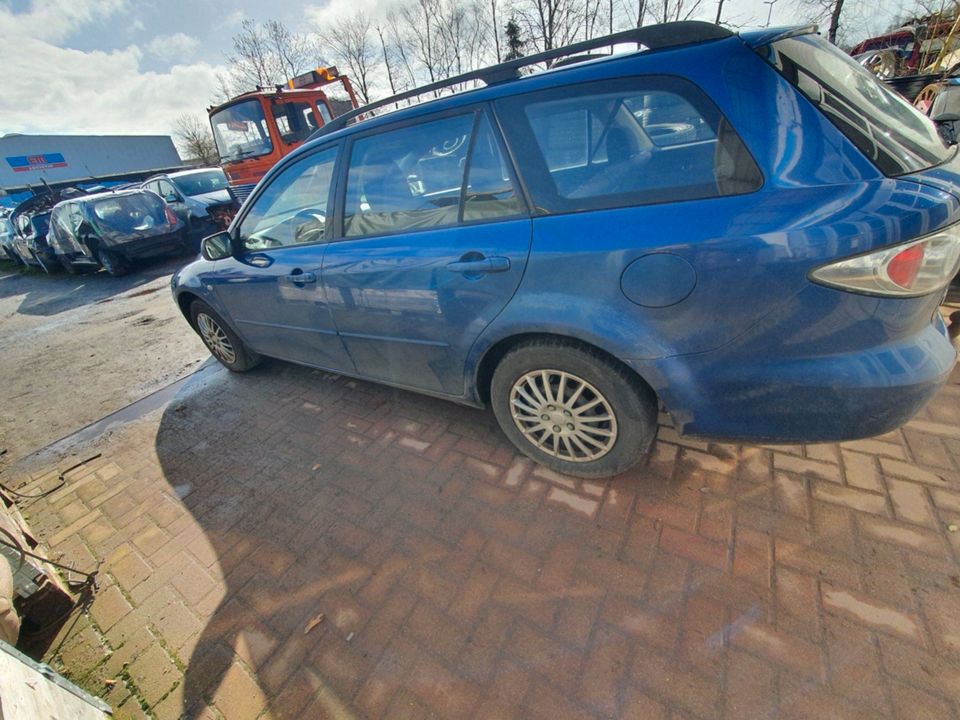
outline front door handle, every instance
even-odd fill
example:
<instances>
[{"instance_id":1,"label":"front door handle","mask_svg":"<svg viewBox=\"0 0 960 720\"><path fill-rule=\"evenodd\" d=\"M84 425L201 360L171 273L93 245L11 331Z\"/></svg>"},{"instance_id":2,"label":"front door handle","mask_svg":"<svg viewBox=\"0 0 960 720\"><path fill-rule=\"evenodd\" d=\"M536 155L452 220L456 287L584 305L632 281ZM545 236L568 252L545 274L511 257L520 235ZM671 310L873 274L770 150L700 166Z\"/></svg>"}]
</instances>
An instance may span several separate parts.
<instances>
[{"instance_id":1,"label":"front door handle","mask_svg":"<svg viewBox=\"0 0 960 720\"><path fill-rule=\"evenodd\" d=\"M460 273L472 274L505 272L509 270L511 265L509 258L497 256L493 257L464 260L449 263L446 267L449 271Z\"/></svg>"},{"instance_id":2,"label":"front door handle","mask_svg":"<svg viewBox=\"0 0 960 720\"><path fill-rule=\"evenodd\" d=\"M304 272L298 269L292 272L291 274L280 277L283 281L296 284L316 283L316 275L311 272Z\"/></svg>"}]
</instances>

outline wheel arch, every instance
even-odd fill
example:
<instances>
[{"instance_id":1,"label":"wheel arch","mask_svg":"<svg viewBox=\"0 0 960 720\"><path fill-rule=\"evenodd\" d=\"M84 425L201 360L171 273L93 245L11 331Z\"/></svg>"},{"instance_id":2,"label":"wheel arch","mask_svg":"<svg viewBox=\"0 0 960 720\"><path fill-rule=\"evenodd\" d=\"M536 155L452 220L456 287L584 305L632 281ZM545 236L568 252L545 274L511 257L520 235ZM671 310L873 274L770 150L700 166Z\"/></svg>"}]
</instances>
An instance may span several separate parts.
<instances>
[{"instance_id":1,"label":"wheel arch","mask_svg":"<svg viewBox=\"0 0 960 720\"><path fill-rule=\"evenodd\" d=\"M641 386L650 392L659 400L659 396L651 384L637 371L605 348L578 338L557 333L535 331L512 334L498 340L485 350L477 363L473 378L474 385L473 390L483 405L489 405L491 383L495 369L502 358L515 347L534 341L550 341L560 345L578 348L599 355L615 366L621 368Z\"/></svg>"},{"instance_id":2,"label":"wheel arch","mask_svg":"<svg viewBox=\"0 0 960 720\"><path fill-rule=\"evenodd\" d=\"M201 300L200 296L190 291L182 291L177 295L176 300L178 307L190 326L196 330L191 315L190 309L193 303L197 300Z\"/></svg>"}]
</instances>

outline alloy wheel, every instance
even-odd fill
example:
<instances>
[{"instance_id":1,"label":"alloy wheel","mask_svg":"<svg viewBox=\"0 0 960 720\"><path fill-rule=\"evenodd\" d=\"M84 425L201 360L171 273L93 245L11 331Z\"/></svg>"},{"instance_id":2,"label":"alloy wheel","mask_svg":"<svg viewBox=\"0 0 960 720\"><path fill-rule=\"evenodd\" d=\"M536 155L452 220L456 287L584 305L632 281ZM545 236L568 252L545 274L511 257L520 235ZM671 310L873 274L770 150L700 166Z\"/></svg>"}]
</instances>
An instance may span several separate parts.
<instances>
[{"instance_id":1,"label":"alloy wheel","mask_svg":"<svg viewBox=\"0 0 960 720\"><path fill-rule=\"evenodd\" d=\"M517 379L510 391L510 410L514 422L525 438L538 449L562 460L573 462L588 462L597 460L610 452L616 442L618 433L616 417L611 405L597 388L582 378L564 371L547 369L530 372Z\"/></svg>"},{"instance_id":2,"label":"alloy wheel","mask_svg":"<svg viewBox=\"0 0 960 720\"><path fill-rule=\"evenodd\" d=\"M237 358L236 353L225 331L214 319L205 313L200 312L196 317L198 328L202 338L209 349L214 355L225 363L232 364L236 362Z\"/></svg>"}]
</instances>

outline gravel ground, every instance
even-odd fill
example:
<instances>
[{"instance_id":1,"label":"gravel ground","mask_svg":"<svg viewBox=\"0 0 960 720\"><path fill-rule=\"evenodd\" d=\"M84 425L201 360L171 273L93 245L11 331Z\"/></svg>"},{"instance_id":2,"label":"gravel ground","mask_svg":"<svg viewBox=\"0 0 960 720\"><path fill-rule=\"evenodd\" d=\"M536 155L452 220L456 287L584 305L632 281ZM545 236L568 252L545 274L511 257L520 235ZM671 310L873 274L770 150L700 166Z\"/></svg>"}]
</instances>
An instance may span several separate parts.
<instances>
[{"instance_id":1,"label":"gravel ground","mask_svg":"<svg viewBox=\"0 0 960 720\"><path fill-rule=\"evenodd\" d=\"M0 263L0 451L5 450L0 465L6 465L192 372L209 354L196 334L190 331L167 291L170 275L190 258L176 257L143 264L132 275L118 279L103 273L75 276L20 270L7 262Z\"/></svg>"}]
</instances>

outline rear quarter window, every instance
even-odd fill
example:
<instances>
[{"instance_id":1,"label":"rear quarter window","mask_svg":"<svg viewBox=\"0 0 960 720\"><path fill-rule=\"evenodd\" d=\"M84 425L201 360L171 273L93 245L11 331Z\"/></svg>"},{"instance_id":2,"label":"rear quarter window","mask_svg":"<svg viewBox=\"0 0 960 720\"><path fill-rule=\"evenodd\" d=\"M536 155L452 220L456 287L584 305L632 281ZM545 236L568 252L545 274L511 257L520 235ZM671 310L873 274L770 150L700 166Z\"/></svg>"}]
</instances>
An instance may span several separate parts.
<instances>
[{"instance_id":1,"label":"rear quarter window","mask_svg":"<svg viewBox=\"0 0 960 720\"><path fill-rule=\"evenodd\" d=\"M521 172L540 211L554 213L708 198L752 192L762 185L762 175L746 147L713 103L692 83L676 77L651 76L581 84L497 100L496 109Z\"/></svg>"}]
</instances>

